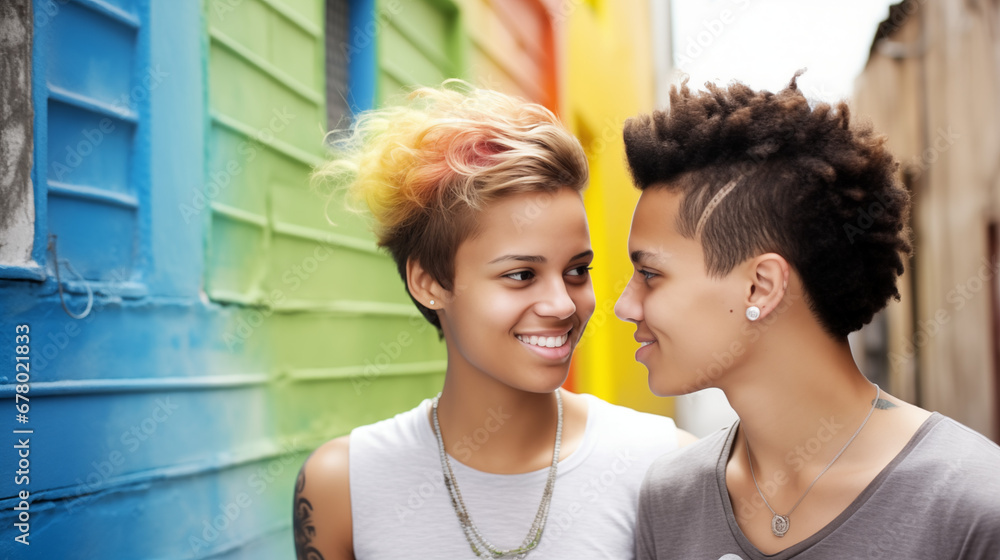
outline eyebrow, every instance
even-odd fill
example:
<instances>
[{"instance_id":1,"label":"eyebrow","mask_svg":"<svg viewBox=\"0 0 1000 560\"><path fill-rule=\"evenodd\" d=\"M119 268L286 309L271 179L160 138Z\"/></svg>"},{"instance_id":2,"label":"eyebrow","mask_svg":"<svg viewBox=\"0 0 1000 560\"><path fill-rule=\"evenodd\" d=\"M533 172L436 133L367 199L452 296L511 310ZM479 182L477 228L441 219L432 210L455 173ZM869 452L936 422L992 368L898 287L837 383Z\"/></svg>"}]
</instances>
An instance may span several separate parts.
<instances>
[{"instance_id":1,"label":"eyebrow","mask_svg":"<svg viewBox=\"0 0 1000 560\"><path fill-rule=\"evenodd\" d=\"M536 263L546 263L547 259L543 256L537 255L516 255L512 254L502 256L491 261L487 264L493 264L506 261L514 261ZM592 257L594 253L592 250L588 250L574 256L570 259L571 261L580 259L586 257Z\"/></svg>"},{"instance_id":2,"label":"eyebrow","mask_svg":"<svg viewBox=\"0 0 1000 560\"><path fill-rule=\"evenodd\" d=\"M637 250L631 252L630 255L632 262L638 264L663 261L665 255L660 255L652 253L648 251Z\"/></svg>"}]
</instances>

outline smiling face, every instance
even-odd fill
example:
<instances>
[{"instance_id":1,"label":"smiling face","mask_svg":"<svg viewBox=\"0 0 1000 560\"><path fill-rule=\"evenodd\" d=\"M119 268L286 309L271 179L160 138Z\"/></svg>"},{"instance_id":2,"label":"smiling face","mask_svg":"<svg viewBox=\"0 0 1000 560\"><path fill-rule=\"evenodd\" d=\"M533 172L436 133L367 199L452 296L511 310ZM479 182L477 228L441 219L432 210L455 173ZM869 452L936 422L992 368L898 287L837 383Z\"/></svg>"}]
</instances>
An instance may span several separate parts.
<instances>
[{"instance_id":1,"label":"smiling face","mask_svg":"<svg viewBox=\"0 0 1000 560\"><path fill-rule=\"evenodd\" d=\"M721 279L707 276L701 243L678 234L676 226L682 195L663 188L650 188L643 191L634 214L628 245L635 271L615 308L617 317L636 324L635 338L641 345L635 356L649 370L649 385L653 393L662 396L683 394L715 385L741 358L746 349L747 320L744 314L747 283L739 274L740 266Z\"/></svg>"},{"instance_id":2,"label":"smiling face","mask_svg":"<svg viewBox=\"0 0 1000 560\"><path fill-rule=\"evenodd\" d=\"M584 206L580 194L566 187L554 193L530 193L515 195L491 204L479 217L479 232L459 245L455 258L454 290L449 293L439 312L448 348L450 370L459 368L479 372L517 389L532 392L551 392L563 383L568 373L572 352L595 308L595 298L588 268L593 258Z\"/></svg>"}]
</instances>

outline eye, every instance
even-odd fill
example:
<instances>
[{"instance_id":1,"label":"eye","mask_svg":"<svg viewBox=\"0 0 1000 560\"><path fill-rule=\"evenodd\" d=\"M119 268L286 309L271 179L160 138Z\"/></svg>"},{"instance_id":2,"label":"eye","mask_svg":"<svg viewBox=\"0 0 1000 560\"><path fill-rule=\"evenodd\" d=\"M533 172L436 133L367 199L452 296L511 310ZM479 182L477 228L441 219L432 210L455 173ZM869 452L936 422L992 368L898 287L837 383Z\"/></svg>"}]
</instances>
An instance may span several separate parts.
<instances>
[{"instance_id":1,"label":"eye","mask_svg":"<svg viewBox=\"0 0 1000 560\"><path fill-rule=\"evenodd\" d=\"M641 269L637 271L637 272L642 275L647 282L658 275L655 273L645 270Z\"/></svg>"},{"instance_id":2,"label":"eye","mask_svg":"<svg viewBox=\"0 0 1000 560\"><path fill-rule=\"evenodd\" d=\"M570 269L567 273L567 275L572 276L587 276L592 269L592 267L587 265L583 265Z\"/></svg>"},{"instance_id":3,"label":"eye","mask_svg":"<svg viewBox=\"0 0 1000 560\"><path fill-rule=\"evenodd\" d=\"M534 271L526 270L519 271L513 272L503 275L503 277L518 281L528 281L535 277Z\"/></svg>"}]
</instances>

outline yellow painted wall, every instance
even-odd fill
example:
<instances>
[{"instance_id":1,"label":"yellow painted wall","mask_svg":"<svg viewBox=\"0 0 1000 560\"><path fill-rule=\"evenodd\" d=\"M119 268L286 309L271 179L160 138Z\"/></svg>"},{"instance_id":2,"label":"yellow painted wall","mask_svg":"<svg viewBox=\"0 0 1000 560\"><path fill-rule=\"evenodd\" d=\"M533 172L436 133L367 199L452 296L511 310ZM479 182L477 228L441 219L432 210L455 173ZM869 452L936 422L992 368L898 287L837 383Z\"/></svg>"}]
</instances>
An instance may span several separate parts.
<instances>
[{"instance_id":1,"label":"yellow painted wall","mask_svg":"<svg viewBox=\"0 0 1000 560\"><path fill-rule=\"evenodd\" d=\"M634 327L614 317L614 305L633 271L627 253L627 239L632 213L639 193L633 186L625 163L622 139L622 126L626 118L652 110L654 101L654 75L649 7L646 1L614 2L603 0L570 3L557 10L556 17L566 19L563 35L565 58L560 65L564 70L561 104L563 118L584 145L591 165L591 183L585 195L593 245L596 255L593 274L598 306L576 358L577 389L636 409L667 414L673 414L673 400L654 397L648 389L646 368L633 359L638 346L633 337Z\"/></svg>"}]
</instances>

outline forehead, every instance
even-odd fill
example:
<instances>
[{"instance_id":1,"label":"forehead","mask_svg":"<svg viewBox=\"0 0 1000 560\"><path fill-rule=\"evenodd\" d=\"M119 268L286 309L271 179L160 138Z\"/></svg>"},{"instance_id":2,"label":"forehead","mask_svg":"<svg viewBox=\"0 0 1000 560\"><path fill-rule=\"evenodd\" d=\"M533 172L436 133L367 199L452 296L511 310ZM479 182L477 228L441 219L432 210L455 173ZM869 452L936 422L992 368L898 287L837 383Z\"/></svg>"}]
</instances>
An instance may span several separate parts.
<instances>
[{"instance_id":1,"label":"forehead","mask_svg":"<svg viewBox=\"0 0 1000 560\"><path fill-rule=\"evenodd\" d=\"M634 212L630 237L639 237L655 239L659 239L665 242L681 236L677 230L677 221L683 196L679 193L670 191L665 188L653 188L643 190Z\"/></svg>"},{"instance_id":2,"label":"forehead","mask_svg":"<svg viewBox=\"0 0 1000 560\"><path fill-rule=\"evenodd\" d=\"M520 248L531 249L536 253L542 250L549 252L569 244L575 250L582 244L589 248L589 231L582 196L571 188L562 188L555 192L535 192L512 195L492 203L479 214L477 232L459 247L459 254L473 250L484 254L500 251L512 251Z\"/></svg>"},{"instance_id":3,"label":"forehead","mask_svg":"<svg viewBox=\"0 0 1000 560\"><path fill-rule=\"evenodd\" d=\"M678 218L683 197L682 193L670 191L664 188L649 188L644 190L635 209L629 238L628 249L633 261L652 266L661 265L679 260L692 263L702 260L701 246L698 241L682 236L677 229Z\"/></svg>"}]
</instances>

